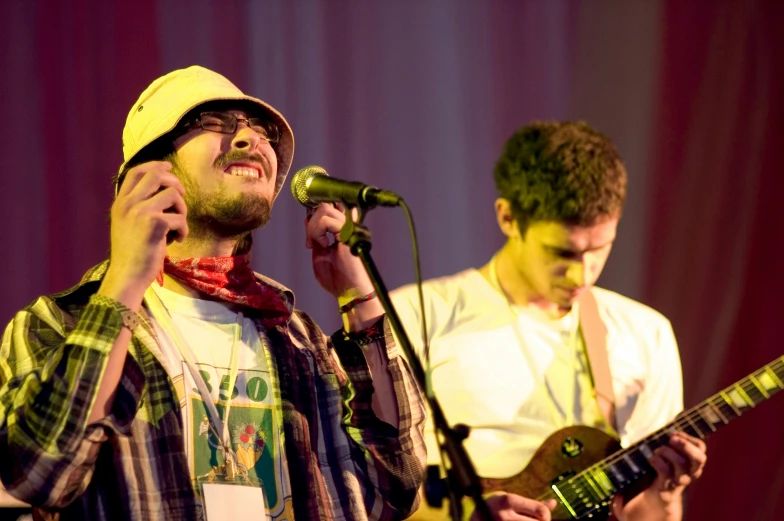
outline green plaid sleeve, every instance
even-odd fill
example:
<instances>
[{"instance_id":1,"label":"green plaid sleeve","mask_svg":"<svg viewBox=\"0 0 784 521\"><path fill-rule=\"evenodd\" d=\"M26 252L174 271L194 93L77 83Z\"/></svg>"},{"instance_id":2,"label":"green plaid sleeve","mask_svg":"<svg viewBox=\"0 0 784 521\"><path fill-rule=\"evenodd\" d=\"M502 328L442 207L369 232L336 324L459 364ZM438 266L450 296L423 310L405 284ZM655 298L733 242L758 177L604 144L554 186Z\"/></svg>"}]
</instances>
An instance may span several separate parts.
<instances>
[{"instance_id":1,"label":"green plaid sleeve","mask_svg":"<svg viewBox=\"0 0 784 521\"><path fill-rule=\"evenodd\" d=\"M61 506L79 495L89 483L100 444L107 439L104 424L86 424L111 349L122 325L119 311L90 303L84 308L77 320L62 310L49 297L41 297L29 307L17 314L5 330L0 347L0 477L10 493L22 500L40 506Z\"/></svg>"},{"instance_id":2,"label":"green plaid sleeve","mask_svg":"<svg viewBox=\"0 0 784 521\"><path fill-rule=\"evenodd\" d=\"M332 336L332 341L348 380L343 397L347 413L344 417L347 432L365 454L366 465L361 473L368 476L374 485L375 499L366 498L369 520L406 517L418 507L418 491L423 481L426 458L424 439L424 404L408 365L400 354L385 316L367 330L350 334L339 332ZM388 368L392 381L398 409L398 429L378 419L372 409L373 382L363 351L373 349L388 353Z\"/></svg>"}]
</instances>

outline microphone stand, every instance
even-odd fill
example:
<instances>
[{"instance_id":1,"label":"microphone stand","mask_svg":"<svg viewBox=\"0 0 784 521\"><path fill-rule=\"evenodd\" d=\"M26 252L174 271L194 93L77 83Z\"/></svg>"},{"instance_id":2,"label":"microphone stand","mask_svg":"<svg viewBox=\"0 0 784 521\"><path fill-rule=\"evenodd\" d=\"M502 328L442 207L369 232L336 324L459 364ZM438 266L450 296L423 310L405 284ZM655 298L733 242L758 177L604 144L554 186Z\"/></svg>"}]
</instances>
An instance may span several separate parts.
<instances>
[{"instance_id":1,"label":"microphone stand","mask_svg":"<svg viewBox=\"0 0 784 521\"><path fill-rule=\"evenodd\" d=\"M483 497L480 480L462 442L468 435L468 427L459 424L454 430L448 425L442 409L436 398L425 391L425 397L432 413L435 429L442 434L441 450L448 456L451 466L448 473L449 489L451 493L451 511L456 521L462 521L462 496L468 496L474 500L476 510L483 521L493 521L492 515ZM346 205L346 221L340 232L338 239L349 247L352 254L360 258L368 274L392 328L406 357L414 377L422 390L426 390L425 373L420 362L413 349L370 253L371 245L371 233L362 223L365 208L359 208L359 222L354 222L351 217L352 206Z\"/></svg>"}]
</instances>

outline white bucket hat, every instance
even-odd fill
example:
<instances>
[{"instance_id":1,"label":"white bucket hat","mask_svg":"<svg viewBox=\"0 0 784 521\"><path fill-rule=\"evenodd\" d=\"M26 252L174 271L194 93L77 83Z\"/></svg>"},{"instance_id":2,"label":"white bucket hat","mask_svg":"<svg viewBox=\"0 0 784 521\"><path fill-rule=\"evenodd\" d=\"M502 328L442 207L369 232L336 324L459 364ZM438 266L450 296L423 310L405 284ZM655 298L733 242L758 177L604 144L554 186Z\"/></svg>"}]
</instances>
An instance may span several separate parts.
<instances>
[{"instance_id":1,"label":"white bucket hat","mask_svg":"<svg viewBox=\"0 0 784 521\"><path fill-rule=\"evenodd\" d=\"M119 171L144 148L162 136L173 130L184 116L193 109L206 102L224 100L238 100L247 101L258 106L279 126L281 133L280 139L275 149L278 161L275 195L279 193L292 163L294 148L294 140L292 131L287 121L276 109L259 99L246 95L226 78L215 72L200 66L193 66L173 71L155 80L141 95L129 112L123 132L123 162Z\"/></svg>"}]
</instances>

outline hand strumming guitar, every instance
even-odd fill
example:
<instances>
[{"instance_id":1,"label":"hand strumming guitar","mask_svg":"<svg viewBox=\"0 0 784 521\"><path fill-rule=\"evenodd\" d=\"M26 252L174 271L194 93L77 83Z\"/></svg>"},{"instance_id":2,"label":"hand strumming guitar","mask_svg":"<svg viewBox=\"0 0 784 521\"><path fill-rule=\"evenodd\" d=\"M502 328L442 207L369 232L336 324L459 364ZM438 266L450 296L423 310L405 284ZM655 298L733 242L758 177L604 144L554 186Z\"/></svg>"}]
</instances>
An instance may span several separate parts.
<instances>
[{"instance_id":1,"label":"hand strumming guitar","mask_svg":"<svg viewBox=\"0 0 784 521\"><path fill-rule=\"evenodd\" d=\"M544 503L515 494L503 493L490 496L486 500L487 505L496 520L501 521L551 521L551 511L556 505L556 500L549 500ZM475 509L469 521L482 521Z\"/></svg>"}]
</instances>

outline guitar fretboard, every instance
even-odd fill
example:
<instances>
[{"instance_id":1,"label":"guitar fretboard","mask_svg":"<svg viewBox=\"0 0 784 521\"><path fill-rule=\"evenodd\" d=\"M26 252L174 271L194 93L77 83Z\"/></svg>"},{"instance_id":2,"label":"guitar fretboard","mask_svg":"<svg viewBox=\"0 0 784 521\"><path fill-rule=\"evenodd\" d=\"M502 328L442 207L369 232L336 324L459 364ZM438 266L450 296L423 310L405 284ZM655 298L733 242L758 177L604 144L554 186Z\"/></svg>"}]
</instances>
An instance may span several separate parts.
<instances>
[{"instance_id":1,"label":"guitar fretboard","mask_svg":"<svg viewBox=\"0 0 784 521\"><path fill-rule=\"evenodd\" d=\"M711 433L772 396L784 388L784 356L772 362L692 408L680 414L673 422L626 449L621 450L575 475L552 485L551 490L545 497L556 497L575 519L582 519L605 507L612 498L645 476L656 472L647 460L659 446L666 445L672 432L679 430L704 440Z\"/></svg>"}]
</instances>

